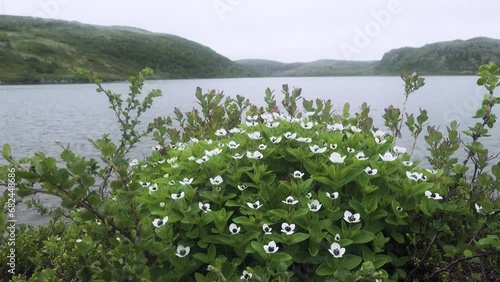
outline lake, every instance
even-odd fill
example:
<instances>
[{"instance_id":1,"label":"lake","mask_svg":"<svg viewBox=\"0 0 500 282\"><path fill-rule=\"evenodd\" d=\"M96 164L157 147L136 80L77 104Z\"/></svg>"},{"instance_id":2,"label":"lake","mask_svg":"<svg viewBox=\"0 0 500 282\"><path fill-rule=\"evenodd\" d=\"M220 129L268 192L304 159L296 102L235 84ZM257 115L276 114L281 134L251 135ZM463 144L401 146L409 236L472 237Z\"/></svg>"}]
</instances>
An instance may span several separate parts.
<instances>
[{"instance_id":1,"label":"lake","mask_svg":"<svg viewBox=\"0 0 500 282\"><path fill-rule=\"evenodd\" d=\"M118 125L103 93L97 93L93 84L65 84L63 85L0 85L0 146L7 142L12 148L12 154L15 158L30 156L36 151L43 152L47 155L57 157L62 150L54 141L59 140L64 144L70 144L72 149L79 154L91 157L97 157L99 153L88 143L87 138L96 139L108 132L115 141L119 135ZM212 89L221 91L230 96L243 95L258 105L264 105L263 99L266 88L274 89L278 105L281 100L281 84L287 84L291 87L303 88L302 96L307 99L331 99L337 111L340 111L345 103L350 103L353 114L364 101L369 104L377 127L384 129L382 115L385 108L390 104L401 108L404 101L403 81L398 77L324 77L290 78L281 78L193 79L189 80L162 80L150 81L144 85L146 90L161 89L164 95L157 99L152 109L143 116L145 125L158 116L166 116L171 114L174 106L186 111L195 106L195 92L197 85L207 92ZM429 123L445 128L452 120L457 120L463 130L474 121L471 118L481 103L485 90L476 85L476 76L426 76L426 86L411 95L407 107L407 112L418 114L418 108L428 109ZM140 159L149 155L154 142L149 140L132 151L132 157ZM492 151L500 149L500 131L497 127L492 133L493 137L483 140ZM24 210L19 210L17 215L22 222L39 223L41 219ZM106 88L125 95L128 88L127 82L103 84ZM422 157L425 153L425 142L420 142L417 147L415 158ZM397 144L410 147L409 134L403 134L403 138ZM6 164L6 160L0 159L0 164ZM498 108L494 108L495 113L499 113Z\"/></svg>"}]
</instances>

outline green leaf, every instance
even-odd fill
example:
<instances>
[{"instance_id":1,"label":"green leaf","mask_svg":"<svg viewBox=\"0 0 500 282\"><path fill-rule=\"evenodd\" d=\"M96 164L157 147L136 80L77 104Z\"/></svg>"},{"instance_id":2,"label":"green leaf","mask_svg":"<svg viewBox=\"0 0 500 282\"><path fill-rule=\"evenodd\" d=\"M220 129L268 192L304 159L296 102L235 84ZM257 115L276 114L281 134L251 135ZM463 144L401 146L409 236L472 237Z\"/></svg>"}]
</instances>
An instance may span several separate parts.
<instances>
[{"instance_id":1,"label":"green leaf","mask_svg":"<svg viewBox=\"0 0 500 282\"><path fill-rule=\"evenodd\" d=\"M336 270L336 269L331 267L326 263L322 263L316 270L316 274L320 276L330 276L335 274Z\"/></svg>"},{"instance_id":2,"label":"green leaf","mask_svg":"<svg viewBox=\"0 0 500 282\"><path fill-rule=\"evenodd\" d=\"M371 232L363 230L359 230L361 231L356 232L350 239L354 241L355 244L363 244L369 242L371 242L375 237L375 235Z\"/></svg>"},{"instance_id":3,"label":"green leaf","mask_svg":"<svg viewBox=\"0 0 500 282\"><path fill-rule=\"evenodd\" d=\"M397 232L394 232L390 234L399 244L403 244L405 240L404 241L404 237L401 233Z\"/></svg>"},{"instance_id":4,"label":"green leaf","mask_svg":"<svg viewBox=\"0 0 500 282\"><path fill-rule=\"evenodd\" d=\"M6 159L10 158L11 154L11 148L9 144L4 144L2 152L3 157Z\"/></svg>"},{"instance_id":5,"label":"green leaf","mask_svg":"<svg viewBox=\"0 0 500 282\"><path fill-rule=\"evenodd\" d=\"M358 256L350 254L349 254L342 257L340 263L341 266L346 268L349 270L351 270L355 268L362 262L362 258Z\"/></svg>"},{"instance_id":6,"label":"green leaf","mask_svg":"<svg viewBox=\"0 0 500 282\"><path fill-rule=\"evenodd\" d=\"M296 244L300 242L304 241L308 239L310 235L305 233L296 233L292 235L292 240L291 238L290 244Z\"/></svg>"}]
</instances>

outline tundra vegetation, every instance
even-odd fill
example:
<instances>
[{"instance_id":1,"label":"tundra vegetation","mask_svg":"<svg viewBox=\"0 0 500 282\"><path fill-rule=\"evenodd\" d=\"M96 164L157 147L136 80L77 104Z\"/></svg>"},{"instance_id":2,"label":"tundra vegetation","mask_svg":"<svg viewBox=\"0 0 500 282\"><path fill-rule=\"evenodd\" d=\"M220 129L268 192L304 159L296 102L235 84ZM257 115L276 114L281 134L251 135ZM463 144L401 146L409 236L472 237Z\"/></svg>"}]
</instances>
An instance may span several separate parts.
<instances>
[{"instance_id":1,"label":"tundra vegetation","mask_svg":"<svg viewBox=\"0 0 500 282\"><path fill-rule=\"evenodd\" d=\"M32 200L30 196L41 193L60 197L61 207L50 211L52 221L46 226L35 227L19 225L16 231L16 262L15 275L8 274L6 236L1 238L0 268L11 281L368 281L495 281L499 277L500 231L498 192L500 185L500 165L494 162L498 148L485 148L481 142L496 123L495 107L500 101L494 92L499 85L499 67L492 63L479 67L477 83L485 89L483 104L474 117L476 124L462 131L456 121L442 127L427 124L427 112L409 113L393 105L387 107L383 116L386 128L375 128L369 106L364 104L354 114L347 103L340 112L333 111L332 101L308 100L301 97L301 90L283 85L280 105L272 91L266 90L265 107L257 107L244 97L229 97L214 91L205 94L196 88L197 105L187 113L175 108L174 116L160 117L146 125L140 119L162 92L154 90L142 96L143 84L153 70L147 68L129 79L130 89L127 95L120 95L104 88L101 80L87 70L74 70L77 74L95 83L98 91L107 96L122 133L121 140L111 140L106 134L97 140L89 140L101 154L100 161L77 155L61 141L60 161L37 151L32 158L15 158L9 145L3 145L3 156L9 163L0 173L5 186L10 171L15 170L16 196L18 200L46 212L42 203ZM396 142L402 131L412 135L416 142L422 133L428 149L425 161L412 158L413 146L403 147ZM412 103L410 98L424 83L424 79L415 73L402 72L404 88L403 104ZM129 150L149 135L159 144L142 160L130 159ZM0 228L6 230L6 215L1 213ZM7 208L7 194L0 203ZM465 151L464 158L456 157Z\"/></svg>"}]
</instances>

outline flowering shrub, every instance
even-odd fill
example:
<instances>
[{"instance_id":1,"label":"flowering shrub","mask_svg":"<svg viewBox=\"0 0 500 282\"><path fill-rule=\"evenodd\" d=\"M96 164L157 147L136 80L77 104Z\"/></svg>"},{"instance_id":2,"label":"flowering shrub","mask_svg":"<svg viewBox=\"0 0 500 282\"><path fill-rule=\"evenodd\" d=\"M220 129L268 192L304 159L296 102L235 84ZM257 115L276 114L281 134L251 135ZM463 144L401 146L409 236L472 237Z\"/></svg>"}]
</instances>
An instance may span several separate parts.
<instances>
[{"instance_id":1,"label":"flowering shrub","mask_svg":"<svg viewBox=\"0 0 500 282\"><path fill-rule=\"evenodd\" d=\"M36 267L28 265L13 280L34 279L55 281L72 271L82 280L165 281L339 281L457 280L465 276L483 280L494 279L500 251L498 211L499 164L489 164L492 158L479 141L496 122L491 108L500 101L492 92L499 85L497 65L481 66L479 83L489 91L476 117L483 120L469 130L470 142L459 138L456 122L449 125L446 137L437 129L426 124L427 116L424 110L416 117L390 105L385 111L384 117L388 132L374 127L366 104L359 113L351 114L347 103L341 114L333 113L330 101L303 101L304 116L299 112L300 88L290 91L284 84L281 112L271 91L266 91L266 107L258 108L240 96L234 100L213 92L203 95L199 88L196 95L202 108L185 113L175 110L175 118L156 118L143 133L137 130L138 117L151 106L153 98L161 94L155 89L141 103L138 99L147 70L129 80L132 85L128 100L104 89L95 77L89 77L108 97L124 134L117 145L106 136L91 143L102 153L102 163L77 156L65 145L61 157L67 167L58 168L54 159L37 153L32 159L16 160L11 156L9 146L4 146L3 155L15 168L20 197L37 193L47 193L62 198L62 208L52 212L54 220L67 217L71 223L60 248L82 264L77 270L74 264L48 263L38 259ZM429 167L412 158L414 145L408 149L396 143L405 123L415 141L427 126L426 142L429 146ZM132 160L127 157L128 150L150 132L158 143L144 160ZM409 95L423 86L424 80L417 75L404 73L406 105ZM462 141L466 144L467 158L460 164L454 156ZM53 238L36 238L37 244L53 246Z\"/></svg>"}]
</instances>

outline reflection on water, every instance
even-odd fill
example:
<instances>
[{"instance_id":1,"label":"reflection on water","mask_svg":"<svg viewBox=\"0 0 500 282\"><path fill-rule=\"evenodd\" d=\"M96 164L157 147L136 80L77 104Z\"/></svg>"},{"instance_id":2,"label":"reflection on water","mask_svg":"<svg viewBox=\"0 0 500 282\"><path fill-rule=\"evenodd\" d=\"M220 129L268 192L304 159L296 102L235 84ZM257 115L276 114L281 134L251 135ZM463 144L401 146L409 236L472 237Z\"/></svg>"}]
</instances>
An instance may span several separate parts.
<instances>
[{"instance_id":1,"label":"reflection on water","mask_svg":"<svg viewBox=\"0 0 500 282\"><path fill-rule=\"evenodd\" d=\"M120 136L113 112L108 107L107 97L102 93L96 93L94 84L73 84L71 85L60 85L0 86L0 146L8 142L12 148L12 154L16 157L32 156L35 151L40 151L49 156L57 157L62 150L54 141L59 140L64 144L70 144L72 150L84 156L98 158L97 152L86 139L96 139L108 132L114 141ZM278 102L281 98L281 84L303 88L302 96L307 99L331 99L337 112L341 111L344 103L351 103L351 111L356 111L363 102L367 102L371 108L371 113L377 127L384 128L382 118L383 110L389 105L401 107L404 96L403 83L399 77L314 77L312 78L259 78L149 81L145 86L146 90L161 89L165 95L157 99L152 109L143 116L144 126L158 116L165 116L171 114L174 106L186 111L196 106L194 94L197 86L202 87L205 93L212 89L222 91L229 96L243 95L258 105L263 105L264 92L266 88L274 89ZM463 130L474 121L471 118L479 106L485 93L480 87L476 86L476 78L471 76L457 76L453 77L428 77L424 87L411 95L407 106L408 112L418 114L418 108L427 109L430 123L444 128L452 120L457 120ZM148 139L131 151L131 157L141 159L149 154L154 142ZM126 96L128 83L113 83L105 86ZM425 143L422 137L416 148L414 159L422 158L427 153ZM18 215L21 221L33 223L39 222L38 218L25 211L19 211ZM491 137L482 141L494 152L500 148L499 138ZM411 137L403 132L403 137L397 145L411 147ZM52 200L40 198L51 206L57 206ZM491 134L499 137L500 131L497 127ZM0 159L0 164L6 164L5 160Z\"/></svg>"}]
</instances>

